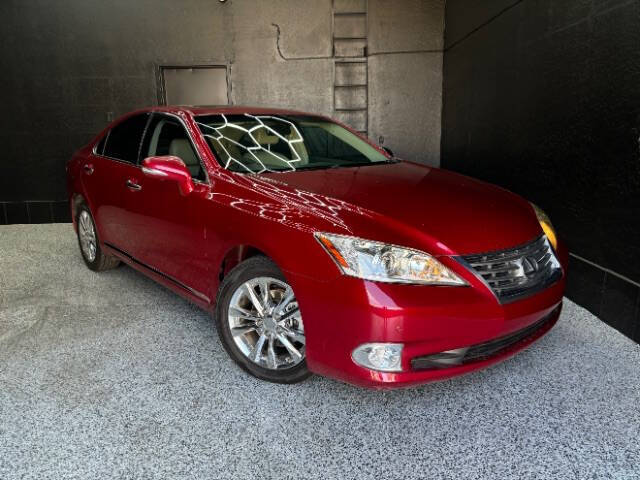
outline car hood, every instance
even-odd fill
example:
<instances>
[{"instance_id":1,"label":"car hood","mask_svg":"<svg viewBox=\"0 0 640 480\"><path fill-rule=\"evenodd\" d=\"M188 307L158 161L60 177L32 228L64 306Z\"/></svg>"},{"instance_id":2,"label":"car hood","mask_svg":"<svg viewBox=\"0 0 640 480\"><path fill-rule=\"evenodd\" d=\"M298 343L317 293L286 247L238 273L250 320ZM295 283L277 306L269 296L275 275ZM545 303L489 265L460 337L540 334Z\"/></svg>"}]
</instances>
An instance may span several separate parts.
<instances>
[{"instance_id":1,"label":"car hood","mask_svg":"<svg viewBox=\"0 0 640 480\"><path fill-rule=\"evenodd\" d=\"M285 187L296 194L288 199L305 199L300 203L308 205L309 195L325 198L330 209L335 198L331 215L340 217L341 224L348 226L345 233L420 248L428 248L431 253L449 255L477 253L508 248L525 243L541 233L541 228L529 203L517 195L501 188L462 175L416 163L404 162L348 168L271 173L259 175L263 181Z\"/></svg>"}]
</instances>

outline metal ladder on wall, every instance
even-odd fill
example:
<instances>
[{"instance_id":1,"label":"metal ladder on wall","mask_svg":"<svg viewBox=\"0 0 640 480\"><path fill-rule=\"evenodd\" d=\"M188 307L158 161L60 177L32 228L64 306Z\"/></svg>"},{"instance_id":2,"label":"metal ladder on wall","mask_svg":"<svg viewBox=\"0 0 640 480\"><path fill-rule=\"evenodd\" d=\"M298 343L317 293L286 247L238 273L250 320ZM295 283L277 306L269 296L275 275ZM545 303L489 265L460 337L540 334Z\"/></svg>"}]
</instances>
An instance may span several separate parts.
<instances>
[{"instance_id":1,"label":"metal ladder on wall","mask_svg":"<svg viewBox=\"0 0 640 480\"><path fill-rule=\"evenodd\" d=\"M334 76L333 88L334 98L334 118L350 126L366 136L368 131L368 81L367 48L367 0L333 0L333 42Z\"/></svg>"}]
</instances>

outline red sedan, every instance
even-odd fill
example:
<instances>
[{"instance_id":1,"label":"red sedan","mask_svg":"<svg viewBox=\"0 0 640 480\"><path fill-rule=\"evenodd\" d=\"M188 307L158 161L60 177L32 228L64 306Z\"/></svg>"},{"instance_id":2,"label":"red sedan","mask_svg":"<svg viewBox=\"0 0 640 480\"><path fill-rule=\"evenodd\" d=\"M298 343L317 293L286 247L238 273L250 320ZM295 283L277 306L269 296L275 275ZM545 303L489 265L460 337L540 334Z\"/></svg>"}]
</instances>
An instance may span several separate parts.
<instances>
[{"instance_id":1,"label":"red sedan","mask_svg":"<svg viewBox=\"0 0 640 480\"><path fill-rule=\"evenodd\" d=\"M366 386L382 387L405 386L467 373L507 358L545 334L559 318L565 282L568 254L544 212L515 194L495 186L432 167L398 159L345 126L322 116L300 112L244 107L160 107L133 112L117 120L73 156L67 167L70 205L82 255L89 269L100 271L126 263L214 314L221 343L239 366L260 379L284 383L298 382L315 373Z\"/></svg>"}]
</instances>

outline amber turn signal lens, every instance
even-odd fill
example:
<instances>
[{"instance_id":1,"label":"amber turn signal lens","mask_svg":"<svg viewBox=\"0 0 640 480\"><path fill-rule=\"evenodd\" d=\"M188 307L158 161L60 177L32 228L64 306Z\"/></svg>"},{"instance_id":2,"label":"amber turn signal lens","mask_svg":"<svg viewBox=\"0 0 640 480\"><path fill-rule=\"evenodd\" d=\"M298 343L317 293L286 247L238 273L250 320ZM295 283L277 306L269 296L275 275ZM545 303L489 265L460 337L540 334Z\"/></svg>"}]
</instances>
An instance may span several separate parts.
<instances>
[{"instance_id":1,"label":"amber turn signal lens","mask_svg":"<svg viewBox=\"0 0 640 480\"><path fill-rule=\"evenodd\" d=\"M316 236L318 239L327 250L342 267L348 268L350 266L341 254L336 248L333 244L326 236L320 234Z\"/></svg>"},{"instance_id":2,"label":"amber turn signal lens","mask_svg":"<svg viewBox=\"0 0 640 480\"><path fill-rule=\"evenodd\" d=\"M557 238L555 230L547 214L535 204L531 203L538 220L543 231L553 248L557 251Z\"/></svg>"},{"instance_id":3,"label":"amber turn signal lens","mask_svg":"<svg viewBox=\"0 0 640 480\"><path fill-rule=\"evenodd\" d=\"M541 226L544 232L552 246L553 246L554 250L557 250L557 240L555 232L552 227L548 224L544 222L541 222Z\"/></svg>"}]
</instances>

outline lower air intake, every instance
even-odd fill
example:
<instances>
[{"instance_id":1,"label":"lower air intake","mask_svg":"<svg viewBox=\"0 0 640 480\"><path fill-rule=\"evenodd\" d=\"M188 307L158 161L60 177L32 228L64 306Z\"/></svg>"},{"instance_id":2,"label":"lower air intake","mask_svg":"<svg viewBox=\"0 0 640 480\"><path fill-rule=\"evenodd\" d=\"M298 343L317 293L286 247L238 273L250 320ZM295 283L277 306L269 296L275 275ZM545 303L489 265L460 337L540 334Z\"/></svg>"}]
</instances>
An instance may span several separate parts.
<instances>
[{"instance_id":1,"label":"lower air intake","mask_svg":"<svg viewBox=\"0 0 640 480\"><path fill-rule=\"evenodd\" d=\"M486 360L506 352L511 348L515 348L520 344L540 336L551 327L557 318L557 314L560 307L557 308L537 322L525 328L508 335L486 342L470 346L429 355L413 358L411 361L411 365L414 370L421 370L449 368L474 362Z\"/></svg>"}]
</instances>

